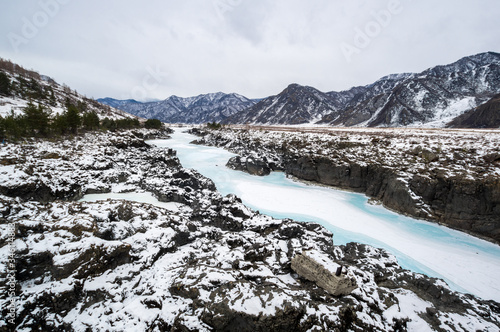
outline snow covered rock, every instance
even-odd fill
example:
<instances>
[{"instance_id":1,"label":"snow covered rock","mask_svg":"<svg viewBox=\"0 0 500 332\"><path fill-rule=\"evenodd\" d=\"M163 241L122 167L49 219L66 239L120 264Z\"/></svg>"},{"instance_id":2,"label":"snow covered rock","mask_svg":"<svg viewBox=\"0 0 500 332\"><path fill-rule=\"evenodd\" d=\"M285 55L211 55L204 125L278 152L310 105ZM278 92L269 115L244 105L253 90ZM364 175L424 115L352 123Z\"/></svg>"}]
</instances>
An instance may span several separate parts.
<instances>
[{"instance_id":1,"label":"snow covered rock","mask_svg":"<svg viewBox=\"0 0 500 332\"><path fill-rule=\"evenodd\" d=\"M366 330L381 331L402 329L417 330L472 330L497 331L500 324L500 312L498 303L452 292L444 282L401 269L394 257L383 250L352 243L345 246L334 246L331 233L317 224L273 219L250 210L234 195L224 197L214 189L213 183L196 172L182 168L173 151L145 145L136 140L137 132L88 134L77 138L59 141L31 141L24 144L1 146L1 157L16 155L22 162L0 166L1 184L4 188L20 187L27 183L43 183L50 194L49 200L18 196L15 192L0 197L0 317L7 317L11 301L8 260L10 250L14 250L17 304L15 308L15 325L0 319L0 331L21 330L111 331L146 330L156 331L173 330L211 331L219 330L260 331ZM305 251L315 252L337 265L346 266L358 287L347 296L333 296L313 282L297 277L291 266L293 257ZM60 199L55 194L59 188L72 185L81 188L81 194L91 191L135 192L148 189L163 200L181 202L185 208L175 210L142 203L120 200L89 202L74 201L78 194ZM15 240L11 244L8 230L15 225Z\"/></svg>"},{"instance_id":2,"label":"snow covered rock","mask_svg":"<svg viewBox=\"0 0 500 332\"><path fill-rule=\"evenodd\" d=\"M250 174L262 176L269 175L271 171L271 169L266 161L267 160L259 160L254 158L250 156L246 157L235 156L235 157L230 158L226 165L228 167L232 169L237 170L244 171Z\"/></svg>"},{"instance_id":3,"label":"snow covered rock","mask_svg":"<svg viewBox=\"0 0 500 332\"><path fill-rule=\"evenodd\" d=\"M321 253L310 251L306 251L293 257L291 261L291 268L302 277L314 282L320 287L324 289L331 294L335 296L340 295L349 295L357 286L354 278L346 276L341 265L334 264L327 258L325 259Z\"/></svg>"}]
</instances>

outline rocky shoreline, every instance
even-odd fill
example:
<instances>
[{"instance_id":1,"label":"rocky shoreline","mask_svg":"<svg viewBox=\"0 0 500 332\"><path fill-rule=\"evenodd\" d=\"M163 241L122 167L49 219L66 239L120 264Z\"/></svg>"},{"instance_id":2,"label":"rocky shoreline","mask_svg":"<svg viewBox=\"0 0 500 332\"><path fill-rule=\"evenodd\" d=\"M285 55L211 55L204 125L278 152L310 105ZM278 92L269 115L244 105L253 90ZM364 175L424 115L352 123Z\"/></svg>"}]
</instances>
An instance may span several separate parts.
<instances>
[{"instance_id":1,"label":"rocky shoreline","mask_svg":"<svg viewBox=\"0 0 500 332\"><path fill-rule=\"evenodd\" d=\"M356 243L339 246L333 245L332 234L317 224L274 219L247 208L234 195L222 196L211 181L194 171L183 168L173 150L157 148L147 144L143 139L163 133L143 130L117 133L95 133L59 141L27 141L21 144L7 144L0 148L0 299L3 318L8 315L7 260L9 245L6 229L11 225L16 225L16 293L18 297L15 325L0 320L0 330L109 331L138 330L161 331L315 331L328 330L335 331L474 330L497 331L500 324L500 304L451 291L443 281L402 269L392 255L383 250ZM346 294L335 296L292 270L292 260L306 251L315 253L326 266L343 266L345 275L357 286ZM182 208L173 210L142 203L111 199L92 203L75 201L85 194L91 193L151 191L161 202L177 202Z\"/></svg>"},{"instance_id":2,"label":"rocky shoreline","mask_svg":"<svg viewBox=\"0 0 500 332\"><path fill-rule=\"evenodd\" d=\"M201 137L196 143L226 148L239 155L229 160L227 167L257 175L265 175L274 170L280 170L299 179L363 193L390 209L410 216L440 223L499 244L500 240L500 145L500 132L479 132L427 130L359 129L330 130L323 133L227 129L220 130L193 129L192 133Z\"/></svg>"}]
</instances>

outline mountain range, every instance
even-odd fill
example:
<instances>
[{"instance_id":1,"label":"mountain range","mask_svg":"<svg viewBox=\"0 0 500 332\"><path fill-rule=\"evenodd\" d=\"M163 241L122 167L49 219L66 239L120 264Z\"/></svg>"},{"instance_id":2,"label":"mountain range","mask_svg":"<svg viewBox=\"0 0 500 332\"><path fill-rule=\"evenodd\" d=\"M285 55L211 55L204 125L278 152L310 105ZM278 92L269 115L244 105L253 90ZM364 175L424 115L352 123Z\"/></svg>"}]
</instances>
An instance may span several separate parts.
<instances>
[{"instance_id":1,"label":"mountain range","mask_svg":"<svg viewBox=\"0 0 500 332\"><path fill-rule=\"evenodd\" d=\"M133 100L118 100L110 98L98 99L99 102L114 107L143 118L155 118L168 123L191 123L196 124L210 122L220 122L233 115L255 104L255 101L235 93L227 94L220 92L214 93L204 94L193 97L184 98L176 96L172 96L162 101L149 102L143 103Z\"/></svg>"},{"instance_id":2,"label":"mountain range","mask_svg":"<svg viewBox=\"0 0 500 332\"><path fill-rule=\"evenodd\" d=\"M465 126L457 118L476 109L487 102L500 92L500 53L487 52L462 58L452 64L436 66L419 73L390 74L369 85L356 87L343 91L321 92L313 87L291 84L278 94L256 101L234 93L226 94L220 92L187 98L172 96L163 101L143 103L133 100L116 100L111 98L97 99L101 102L141 117L156 118L169 123L203 123L215 121L230 124L285 125L310 125L377 127L432 127ZM487 111L494 114L483 121L469 121L467 126L498 127L492 107ZM479 116L484 113L476 113L475 117Z\"/></svg>"}]
</instances>

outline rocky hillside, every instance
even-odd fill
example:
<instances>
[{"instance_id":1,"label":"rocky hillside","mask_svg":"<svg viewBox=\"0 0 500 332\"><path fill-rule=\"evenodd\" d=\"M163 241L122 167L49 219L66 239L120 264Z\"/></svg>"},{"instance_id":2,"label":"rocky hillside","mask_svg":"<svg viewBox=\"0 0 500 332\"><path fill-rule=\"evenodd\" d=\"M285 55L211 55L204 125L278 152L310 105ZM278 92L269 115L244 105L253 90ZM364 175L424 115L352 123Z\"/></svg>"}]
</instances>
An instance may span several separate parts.
<instances>
[{"instance_id":1,"label":"rocky hillside","mask_svg":"<svg viewBox=\"0 0 500 332\"><path fill-rule=\"evenodd\" d=\"M454 228L500 243L500 134L496 132L393 129L324 129L319 132L285 132L286 128L264 128L260 130L239 130L227 129L215 131L193 131L203 136L197 143L224 147L240 155L229 160L228 167L258 175L265 175L274 170L281 170L300 179L317 182L364 193L391 209L412 216L442 223Z\"/></svg>"},{"instance_id":2,"label":"rocky hillside","mask_svg":"<svg viewBox=\"0 0 500 332\"><path fill-rule=\"evenodd\" d=\"M500 305L492 301L484 301L469 295L452 292L444 282L401 269L393 256L382 250L359 244L333 245L332 234L316 224L273 219L246 208L236 196L220 196L211 180L182 167L173 150L153 147L145 142L144 138L163 133L142 130L117 133L91 133L63 140L28 140L22 144L9 143L0 147L0 296L1 310L0 331L20 330L109 331L139 330L144 331L292 331L337 330L341 331L464 330L497 331L500 324ZM329 268L343 267L340 273L357 287L348 294L335 296L292 270L292 260L299 255L310 255L311 251L315 261ZM74 201L85 193L149 191L161 201L172 203L169 207L118 200L87 202ZM9 231L14 226L15 242L10 242ZM12 249L15 266L7 264ZM18 297L13 307L12 291Z\"/></svg>"},{"instance_id":3,"label":"rocky hillside","mask_svg":"<svg viewBox=\"0 0 500 332\"><path fill-rule=\"evenodd\" d=\"M452 64L434 67L419 73L389 75L367 86L354 87L346 91L322 93L312 88L292 85L276 96L272 96L226 120L225 123L242 124L323 124L335 126L392 127L442 127L461 114L485 102L500 92L500 54L489 52L463 58Z\"/></svg>"},{"instance_id":4,"label":"rocky hillside","mask_svg":"<svg viewBox=\"0 0 500 332\"><path fill-rule=\"evenodd\" d=\"M205 94L194 97L184 98L172 96L162 101L154 102L141 103L134 100L117 100L110 98L99 99L100 102L120 109L140 117L147 118L155 118L167 123L192 123L197 124L211 122L219 122L232 115L237 113L246 108L252 106L255 102L243 96L234 93L228 94L220 92L216 93Z\"/></svg>"},{"instance_id":5,"label":"rocky hillside","mask_svg":"<svg viewBox=\"0 0 500 332\"><path fill-rule=\"evenodd\" d=\"M132 115L120 110L100 103L93 99L84 96L67 86L59 84L51 78L40 74L31 70L27 70L20 66L9 61L0 58L0 81L5 82L0 92L0 117L5 117L13 113L17 115L22 114L22 111L30 102L42 105L54 115L63 113L68 103L79 106L87 112L96 112L100 119L107 118L116 120L134 117Z\"/></svg>"},{"instance_id":6,"label":"rocky hillside","mask_svg":"<svg viewBox=\"0 0 500 332\"><path fill-rule=\"evenodd\" d=\"M500 93L491 99L487 102L465 113L451 121L447 126L453 128L500 128Z\"/></svg>"}]
</instances>

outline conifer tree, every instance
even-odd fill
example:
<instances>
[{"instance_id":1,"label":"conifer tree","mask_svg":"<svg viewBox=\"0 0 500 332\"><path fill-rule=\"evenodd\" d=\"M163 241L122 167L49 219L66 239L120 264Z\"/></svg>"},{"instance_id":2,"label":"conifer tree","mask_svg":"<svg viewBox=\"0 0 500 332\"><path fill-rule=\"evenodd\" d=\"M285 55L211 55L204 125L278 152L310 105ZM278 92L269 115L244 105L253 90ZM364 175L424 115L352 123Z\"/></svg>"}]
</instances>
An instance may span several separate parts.
<instances>
[{"instance_id":1,"label":"conifer tree","mask_svg":"<svg viewBox=\"0 0 500 332\"><path fill-rule=\"evenodd\" d=\"M33 103L29 102L27 106L23 110L23 119L25 123L27 129L32 136L38 134L44 136L48 135L49 123L49 118L50 114L48 110L43 106L39 104L36 107Z\"/></svg>"},{"instance_id":2,"label":"conifer tree","mask_svg":"<svg viewBox=\"0 0 500 332\"><path fill-rule=\"evenodd\" d=\"M9 96L11 92L11 83L9 77L4 72L0 72L0 95Z\"/></svg>"},{"instance_id":3,"label":"conifer tree","mask_svg":"<svg viewBox=\"0 0 500 332\"><path fill-rule=\"evenodd\" d=\"M81 118L77 107L71 104L70 103L65 114L66 119L66 123L70 132L74 134L76 134L79 126L81 125Z\"/></svg>"},{"instance_id":4,"label":"conifer tree","mask_svg":"<svg viewBox=\"0 0 500 332\"><path fill-rule=\"evenodd\" d=\"M99 118L96 112L94 111L93 111L85 113L82 117L82 122L85 129L89 130L93 130L99 128L100 123Z\"/></svg>"},{"instance_id":5,"label":"conifer tree","mask_svg":"<svg viewBox=\"0 0 500 332\"><path fill-rule=\"evenodd\" d=\"M162 126L162 122L160 120L156 119L148 119L145 123L145 128L152 129L160 129Z\"/></svg>"}]
</instances>

